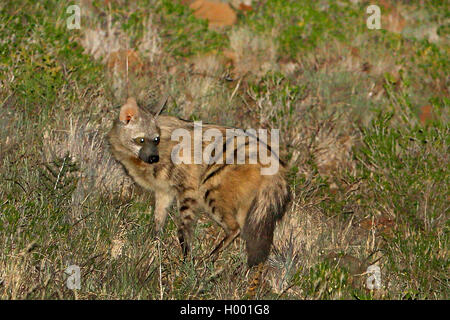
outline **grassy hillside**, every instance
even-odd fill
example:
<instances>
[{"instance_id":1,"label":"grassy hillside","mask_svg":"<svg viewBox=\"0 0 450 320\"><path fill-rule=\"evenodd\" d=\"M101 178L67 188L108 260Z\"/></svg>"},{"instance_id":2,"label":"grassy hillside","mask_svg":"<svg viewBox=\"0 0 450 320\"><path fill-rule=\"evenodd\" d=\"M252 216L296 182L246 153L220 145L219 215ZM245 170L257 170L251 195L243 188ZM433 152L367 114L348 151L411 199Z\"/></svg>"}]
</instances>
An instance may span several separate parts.
<instances>
[{"instance_id":1,"label":"grassy hillside","mask_svg":"<svg viewBox=\"0 0 450 320\"><path fill-rule=\"evenodd\" d=\"M196 259L183 263L176 233L176 213L174 207L162 238L153 237L153 196L133 183L111 156L105 136L127 96L135 96L141 104L153 107L164 93L171 93L167 113L189 119L247 128L280 128L282 157L288 162L290 182L294 196L293 205L276 231L274 246L263 273L263 281L256 294L257 299L449 299L449 283L449 30L448 2L444 1L369 1L381 7L381 30L370 30L366 26L368 1L339 1L273 0L253 1L250 8L230 0L237 19L231 26L218 27L198 17L189 0L106 0L73 2L81 7L80 29L67 29L68 3L53 0L39 1L1 1L0 7L0 299L243 299L255 270L247 271L244 244L239 239L213 263ZM196 258L205 257L224 233L208 219L199 220L192 252ZM77 264L81 271L81 290L67 289L65 269ZM374 264L381 268L381 289L370 290L366 287L367 267Z\"/></svg>"}]
</instances>

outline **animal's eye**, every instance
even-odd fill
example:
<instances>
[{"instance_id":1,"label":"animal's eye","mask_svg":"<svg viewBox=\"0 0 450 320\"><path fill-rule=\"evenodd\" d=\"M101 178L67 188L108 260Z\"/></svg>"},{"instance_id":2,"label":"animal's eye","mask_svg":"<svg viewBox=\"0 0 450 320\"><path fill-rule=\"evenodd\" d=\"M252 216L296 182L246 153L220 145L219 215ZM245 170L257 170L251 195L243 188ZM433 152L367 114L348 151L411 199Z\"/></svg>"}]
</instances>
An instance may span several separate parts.
<instances>
[{"instance_id":1,"label":"animal's eye","mask_svg":"<svg viewBox=\"0 0 450 320\"><path fill-rule=\"evenodd\" d=\"M156 145L159 144L160 140L160 138L161 137L157 136L153 139L153 141Z\"/></svg>"},{"instance_id":2,"label":"animal's eye","mask_svg":"<svg viewBox=\"0 0 450 320\"><path fill-rule=\"evenodd\" d=\"M144 144L145 142L145 138L143 137L139 137L134 140L136 142L134 143L140 144Z\"/></svg>"}]
</instances>

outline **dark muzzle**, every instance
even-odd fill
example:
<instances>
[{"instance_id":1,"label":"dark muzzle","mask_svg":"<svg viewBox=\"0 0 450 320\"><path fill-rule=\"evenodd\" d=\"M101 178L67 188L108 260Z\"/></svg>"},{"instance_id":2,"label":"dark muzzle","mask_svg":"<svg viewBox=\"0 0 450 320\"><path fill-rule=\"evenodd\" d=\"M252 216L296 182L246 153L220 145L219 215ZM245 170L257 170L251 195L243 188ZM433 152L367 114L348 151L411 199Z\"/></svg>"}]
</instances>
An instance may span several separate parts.
<instances>
[{"instance_id":1,"label":"dark muzzle","mask_svg":"<svg viewBox=\"0 0 450 320\"><path fill-rule=\"evenodd\" d=\"M153 155L149 157L147 162L150 163L155 163L159 161L159 156L157 155Z\"/></svg>"},{"instance_id":2,"label":"dark muzzle","mask_svg":"<svg viewBox=\"0 0 450 320\"><path fill-rule=\"evenodd\" d=\"M155 163L159 161L159 157L157 148L154 144L150 143L148 143L143 146L139 152L139 159L140 159L145 162L150 164Z\"/></svg>"}]
</instances>

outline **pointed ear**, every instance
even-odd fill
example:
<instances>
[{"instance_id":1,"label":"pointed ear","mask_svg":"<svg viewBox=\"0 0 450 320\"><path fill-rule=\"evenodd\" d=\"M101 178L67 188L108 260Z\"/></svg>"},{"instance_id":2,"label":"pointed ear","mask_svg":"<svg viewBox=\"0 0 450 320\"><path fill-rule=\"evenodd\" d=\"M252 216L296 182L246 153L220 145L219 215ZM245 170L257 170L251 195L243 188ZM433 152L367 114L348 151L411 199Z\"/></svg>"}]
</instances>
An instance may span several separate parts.
<instances>
[{"instance_id":1,"label":"pointed ear","mask_svg":"<svg viewBox=\"0 0 450 320\"><path fill-rule=\"evenodd\" d=\"M160 101L158 105L159 105L159 109L157 111L154 116L155 118L156 119L160 114L165 107L167 103L169 96L169 94L166 94Z\"/></svg>"},{"instance_id":2,"label":"pointed ear","mask_svg":"<svg viewBox=\"0 0 450 320\"><path fill-rule=\"evenodd\" d=\"M135 99L131 97L129 98L128 98L125 104L121 107L120 111L119 120L126 124L127 124L131 121L136 120L139 116L139 108Z\"/></svg>"}]
</instances>

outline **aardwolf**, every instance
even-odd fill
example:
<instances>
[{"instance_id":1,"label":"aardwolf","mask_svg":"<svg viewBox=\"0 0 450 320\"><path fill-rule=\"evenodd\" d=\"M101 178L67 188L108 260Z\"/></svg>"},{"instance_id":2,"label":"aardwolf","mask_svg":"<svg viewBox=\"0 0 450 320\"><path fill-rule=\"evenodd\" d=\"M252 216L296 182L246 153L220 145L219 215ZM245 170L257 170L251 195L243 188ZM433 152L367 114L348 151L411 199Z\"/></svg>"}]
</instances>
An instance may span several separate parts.
<instances>
[{"instance_id":1,"label":"aardwolf","mask_svg":"<svg viewBox=\"0 0 450 320\"><path fill-rule=\"evenodd\" d=\"M229 245L240 235L246 242L247 262L250 267L265 261L269 255L276 223L283 217L290 199L290 190L285 178L286 169L268 143L263 143L259 138L249 135L238 137L226 138L228 127L207 124L199 128L195 123L170 116L154 115L138 106L134 98L129 98L121 108L120 114L108 136L114 157L122 163L129 175L141 186L155 192L155 230L159 232L163 229L170 205L176 199L180 214L178 236L185 257L189 254L193 231L198 210L206 211L212 219L224 229L226 236L210 254L215 255ZM268 167L259 160L251 162L250 155L263 151L270 154L269 159L281 163L276 173L267 176L260 172ZM202 138L210 131L217 133L213 142L211 137L200 142L200 147L210 151L212 161L198 161L195 136L199 131ZM180 152L180 143L174 138L180 130L190 135L182 140L189 146ZM246 151L243 165L239 163L239 151ZM258 142L256 147L250 140ZM184 160L180 161L181 153Z\"/></svg>"}]
</instances>

